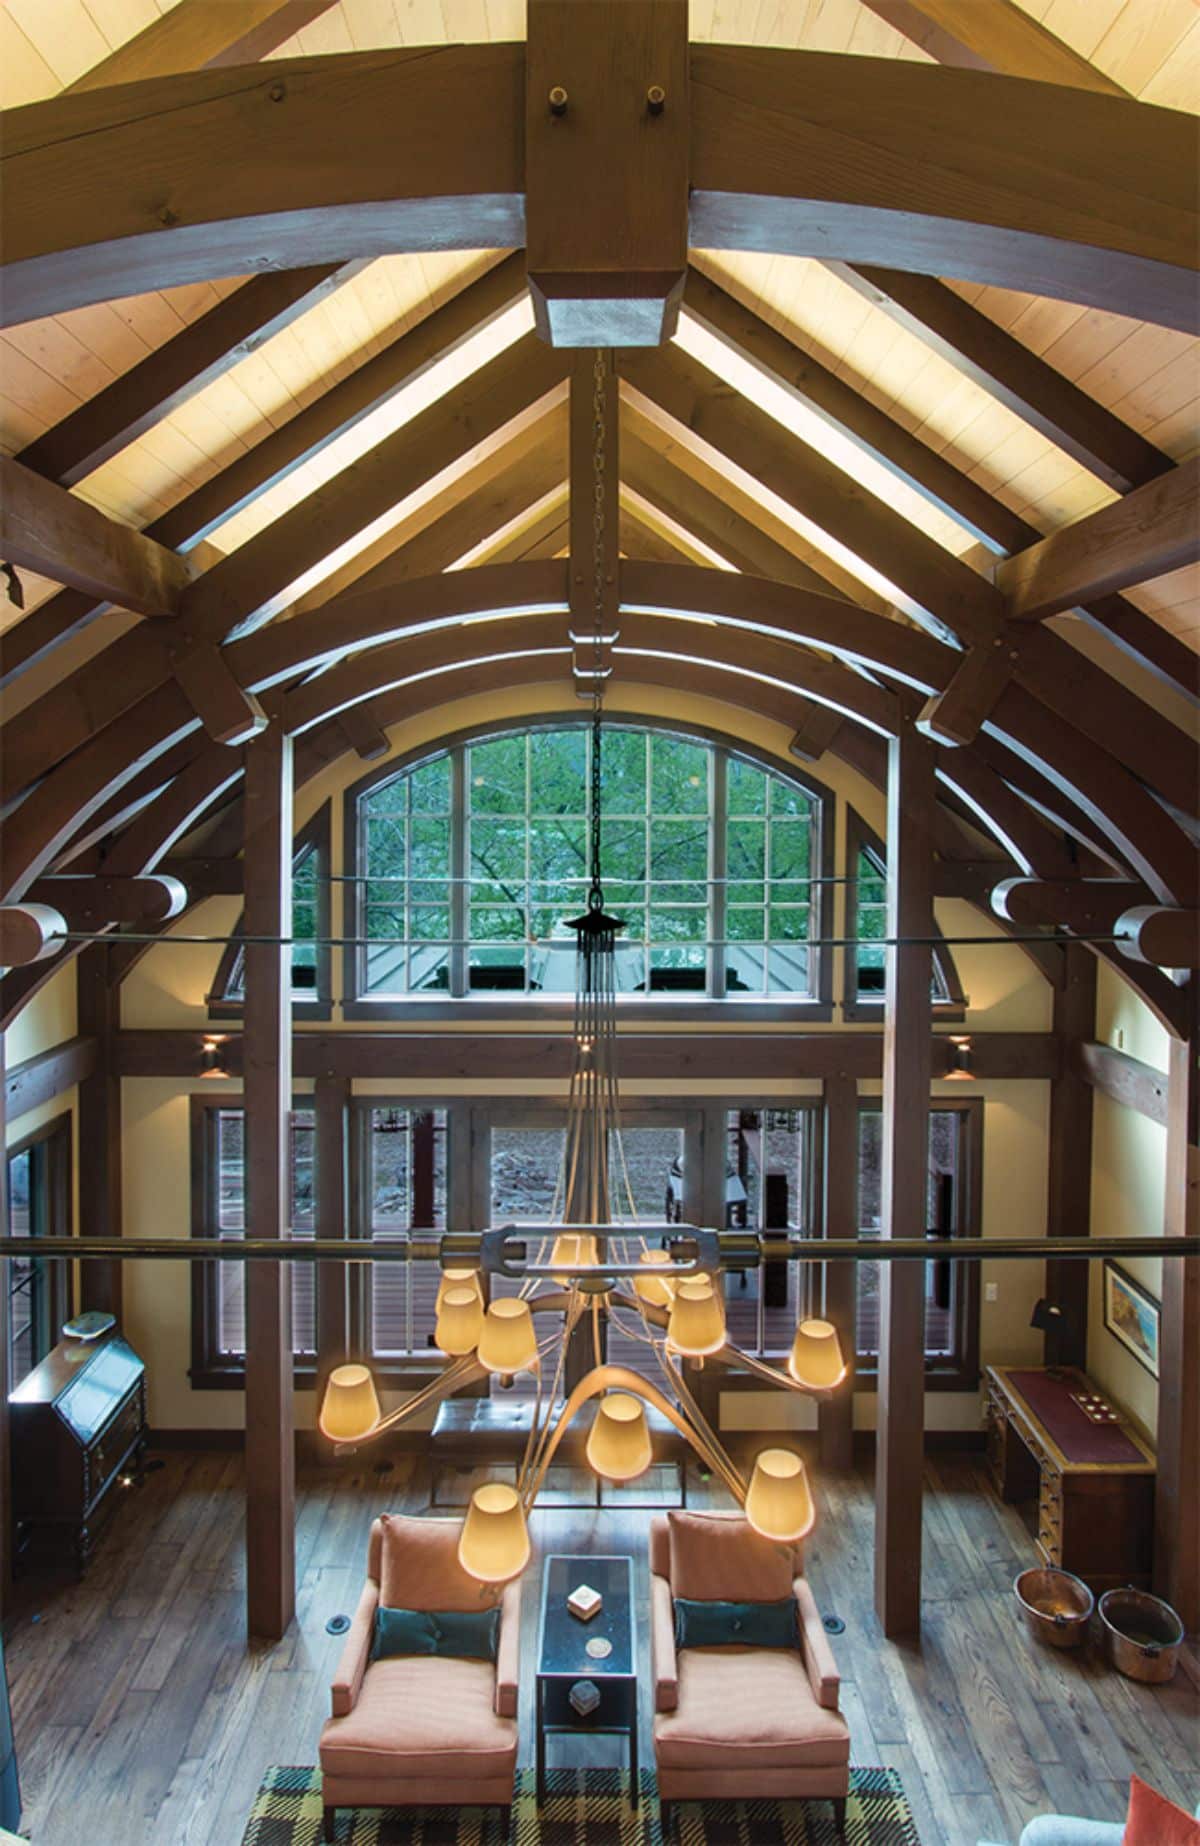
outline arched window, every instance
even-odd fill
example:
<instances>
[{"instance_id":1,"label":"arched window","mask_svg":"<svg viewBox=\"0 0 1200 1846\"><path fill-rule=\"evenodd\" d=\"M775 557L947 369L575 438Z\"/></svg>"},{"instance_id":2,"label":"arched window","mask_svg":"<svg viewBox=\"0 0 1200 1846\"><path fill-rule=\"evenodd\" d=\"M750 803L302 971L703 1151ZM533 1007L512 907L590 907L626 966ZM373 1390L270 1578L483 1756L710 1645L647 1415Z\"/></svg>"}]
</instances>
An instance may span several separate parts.
<instances>
[{"instance_id":1,"label":"arched window","mask_svg":"<svg viewBox=\"0 0 1200 1846\"><path fill-rule=\"evenodd\" d=\"M587 904L592 732L580 719L472 737L352 791L347 837L356 843L356 909L346 933L360 938L347 991L368 1002L388 1002L415 996L570 995L574 979L574 937L567 924ZM819 790L705 737L610 721L605 730L602 772L602 867L608 908L625 922L617 952L617 984L621 995L813 999L819 996L819 956L810 943L819 933L825 799Z\"/></svg>"}]
</instances>

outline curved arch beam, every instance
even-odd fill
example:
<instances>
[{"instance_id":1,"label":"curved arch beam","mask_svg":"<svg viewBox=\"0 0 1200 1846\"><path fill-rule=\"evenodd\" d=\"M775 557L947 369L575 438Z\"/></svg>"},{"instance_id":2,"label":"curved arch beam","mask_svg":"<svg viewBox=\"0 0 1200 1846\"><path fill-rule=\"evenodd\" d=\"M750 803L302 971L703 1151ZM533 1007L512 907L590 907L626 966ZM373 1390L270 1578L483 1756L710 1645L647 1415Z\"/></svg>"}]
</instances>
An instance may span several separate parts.
<instances>
[{"instance_id":1,"label":"curved arch beam","mask_svg":"<svg viewBox=\"0 0 1200 1846\"><path fill-rule=\"evenodd\" d=\"M9 112L5 120L5 316L20 321L103 299L219 276L412 250L516 247L524 242L524 46L503 43L305 59L175 76L157 84L152 112L137 84L58 98ZM691 48L691 244L859 261L1034 290L1191 330L1196 324L1193 124L1185 115L1114 97L982 73L884 60L697 44ZM231 168L240 175L234 211L225 179Z\"/></svg>"}]
</instances>

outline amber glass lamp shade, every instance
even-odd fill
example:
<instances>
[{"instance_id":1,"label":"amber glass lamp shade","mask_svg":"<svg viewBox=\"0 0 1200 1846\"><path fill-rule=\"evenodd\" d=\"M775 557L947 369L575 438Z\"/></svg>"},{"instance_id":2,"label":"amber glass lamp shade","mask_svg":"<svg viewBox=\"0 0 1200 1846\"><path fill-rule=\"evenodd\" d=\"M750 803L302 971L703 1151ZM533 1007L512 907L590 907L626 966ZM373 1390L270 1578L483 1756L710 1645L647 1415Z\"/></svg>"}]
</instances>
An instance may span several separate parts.
<instances>
[{"instance_id":1,"label":"amber glass lamp shade","mask_svg":"<svg viewBox=\"0 0 1200 1846\"><path fill-rule=\"evenodd\" d=\"M483 1298L482 1289L477 1271L466 1268L448 1268L441 1273L435 1307L435 1313L440 1315L446 1293L450 1290L467 1288L473 1291L480 1301L482 1308Z\"/></svg>"},{"instance_id":2,"label":"amber glass lamp shade","mask_svg":"<svg viewBox=\"0 0 1200 1846\"><path fill-rule=\"evenodd\" d=\"M645 1304L660 1307L670 1307L673 1295L673 1283L668 1277L654 1274L655 1269L670 1268L672 1259L667 1251L659 1249L649 1249L641 1252L639 1260L648 1273L633 1277L633 1287L636 1294Z\"/></svg>"},{"instance_id":3,"label":"amber glass lamp shade","mask_svg":"<svg viewBox=\"0 0 1200 1846\"><path fill-rule=\"evenodd\" d=\"M624 1392L613 1392L600 1399L587 1443L586 1454L589 1466L602 1478L615 1482L634 1480L648 1469L652 1460L651 1440L643 1405L635 1396Z\"/></svg>"},{"instance_id":4,"label":"amber glass lamp shade","mask_svg":"<svg viewBox=\"0 0 1200 1846\"><path fill-rule=\"evenodd\" d=\"M530 1557L530 1543L520 1497L513 1487L499 1483L489 1483L475 1490L468 1507L459 1541L458 1556L462 1568L476 1580L492 1583L504 1583L520 1574Z\"/></svg>"},{"instance_id":5,"label":"amber glass lamp shade","mask_svg":"<svg viewBox=\"0 0 1200 1846\"><path fill-rule=\"evenodd\" d=\"M709 1278L680 1281L674 1290L667 1333L667 1343L672 1350L684 1356L700 1357L719 1351L726 1341L724 1308Z\"/></svg>"},{"instance_id":6,"label":"amber glass lamp shade","mask_svg":"<svg viewBox=\"0 0 1200 1846\"><path fill-rule=\"evenodd\" d=\"M448 1288L441 1297L435 1325L434 1344L450 1357L460 1357L474 1352L479 1342L484 1323L484 1309L479 1294L470 1286Z\"/></svg>"},{"instance_id":7,"label":"amber glass lamp shade","mask_svg":"<svg viewBox=\"0 0 1200 1846\"><path fill-rule=\"evenodd\" d=\"M528 1302L516 1297L501 1297L488 1304L478 1342L478 1360L488 1371L501 1375L509 1375L537 1368L539 1357L536 1336Z\"/></svg>"},{"instance_id":8,"label":"amber glass lamp shade","mask_svg":"<svg viewBox=\"0 0 1200 1846\"><path fill-rule=\"evenodd\" d=\"M551 1257L554 1273L553 1279L562 1286L569 1286L572 1280L572 1272L586 1265L597 1265L599 1260L597 1240L594 1235L575 1233L560 1233L555 1239Z\"/></svg>"},{"instance_id":9,"label":"amber glass lamp shade","mask_svg":"<svg viewBox=\"0 0 1200 1846\"><path fill-rule=\"evenodd\" d=\"M766 1449L756 1459L745 1507L746 1517L755 1531L765 1538L783 1542L793 1542L807 1536L815 1523L815 1510L803 1461L789 1450Z\"/></svg>"},{"instance_id":10,"label":"amber glass lamp shade","mask_svg":"<svg viewBox=\"0 0 1200 1846\"><path fill-rule=\"evenodd\" d=\"M840 1384L847 1374L836 1329L827 1320L807 1319L799 1323L787 1364L788 1373L799 1384L814 1390L831 1389Z\"/></svg>"},{"instance_id":11,"label":"amber glass lamp shade","mask_svg":"<svg viewBox=\"0 0 1200 1846\"><path fill-rule=\"evenodd\" d=\"M353 1442L368 1437L381 1419L381 1408L371 1373L364 1364L347 1364L333 1370L327 1383L319 1418L319 1426L322 1433L334 1442Z\"/></svg>"}]
</instances>

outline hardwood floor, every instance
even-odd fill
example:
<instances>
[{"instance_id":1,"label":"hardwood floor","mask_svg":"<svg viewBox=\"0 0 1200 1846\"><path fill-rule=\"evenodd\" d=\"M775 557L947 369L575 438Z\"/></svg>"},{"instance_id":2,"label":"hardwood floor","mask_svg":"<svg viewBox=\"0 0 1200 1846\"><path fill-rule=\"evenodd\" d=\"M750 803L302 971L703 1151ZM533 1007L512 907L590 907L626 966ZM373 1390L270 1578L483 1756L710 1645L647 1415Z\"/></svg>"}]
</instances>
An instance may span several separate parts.
<instances>
[{"instance_id":1,"label":"hardwood floor","mask_svg":"<svg viewBox=\"0 0 1200 1846\"><path fill-rule=\"evenodd\" d=\"M379 1510L423 1510L429 1502L429 1465L404 1455L382 1476L367 1458L357 1471L303 1468L298 1481L297 1621L281 1645L247 1650L244 1635L242 1460L229 1452L173 1452L120 1507L84 1583L31 1574L20 1582L6 1646L25 1809L23 1832L41 1846L237 1846L263 1769L271 1762L313 1762L340 1641L324 1633L329 1615L353 1610L362 1582L368 1526ZM872 1501L868 1471L821 1478L820 1522L807 1559L819 1606L842 1615L847 1631L835 1641L856 1762L890 1764L902 1776L925 1846L974 1846L977 1839L1014 1842L1028 1817L1048 1808L1118 1820L1124 1814L1129 1773L1135 1770L1190 1810L1200 1797L1200 1660L1193 1649L1171 1686L1148 1689L1123 1680L1090 1651L1082 1658L1032 1649L1016 1619L1009 1585L1033 1551L1019 1514L995 1500L978 1457L954 1452L926 1459L924 1635L918 1647L883 1642L871 1608ZM533 1519L537 1550L632 1551L645 1599L647 1511L546 1505ZM527 1660L533 1658L538 1577L535 1565L526 1577ZM522 1693L522 1754L532 1756L532 1678ZM690 1503L702 1506L708 1489L693 1476ZM649 1713L643 1710L643 1747L650 1761ZM442 1480L442 1498L454 1498L455 1481Z\"/></svg>"}]
</instances>

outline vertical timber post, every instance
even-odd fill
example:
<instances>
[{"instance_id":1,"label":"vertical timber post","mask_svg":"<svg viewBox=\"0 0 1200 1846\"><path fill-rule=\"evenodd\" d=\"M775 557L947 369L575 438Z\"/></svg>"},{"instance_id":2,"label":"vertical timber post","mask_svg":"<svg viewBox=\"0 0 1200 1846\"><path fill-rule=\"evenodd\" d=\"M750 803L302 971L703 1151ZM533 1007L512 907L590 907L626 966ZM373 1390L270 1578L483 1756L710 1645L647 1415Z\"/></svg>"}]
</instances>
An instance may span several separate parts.
<instances>
[{"instance_id":1,"label":"vertical timber post","mask_svg":"<svg viewBox=\"0 0 1200 1846\"><path fill-rule=\"evenodd\" d=\"M8 1411L10 1348L10 1258L0 1259L0 1621L7 1612L10 1603L12 1524L11 1466ZM8 1194L6 1064L6 1033L0 1028L0 1237L10 1235Z\"/></svg>"},{"instance_id":2,"label":"vertical timber post","mask_svg":"<svg viewBox=\"0 0 1200 1846\"><path fill-rule=\"evenodd\" d=\"M1190 1634L1200 1628L1200 1291L1200 1257L1163 1259L1155 1514L1154 1587L1176 1610ZM1188 1036L1170 1042L1164 1235L1196 1237L1200 1230L1200 1012L1192 974Z\"/></svg>"},{"instance_id":3,"label":"vertical timber post","mask_svg":"<svg viewBox=\"0 0 1200 1846\"><path fill-rule=\"evenodd\" d=\"M120 990L111 983L109 950L105 944L96 943L78 959L78 1022L80 1034L95 1038L96 1053L93 1071L78 1086L79 1226L80 1235L115 1239L123 1236L121 1080L115 1069L115 1040L119 1025ZM119 1261L92 1261L81 1263L80 1308L112 1312L120 1323L123 1307L122 1270Z\"/></svg>"},{"instance_id":4,"label":"vertical timber post","mask_svg":"<svg viewBox=\"0 0 1200 1846\"><path fill-rule=\"evenodd\" d=\"M932 1014L931 1005L933 910L934 748L905 716L888 746L887 935L883 1064L882 1237L922 1238L926 1231ZM924 1387L924 1266L916 1261L881 1264L876 1461L875 1606L884 1633L890 1637L918 1634L920 1627Z\"/></svg>"},{"instance_id":5,"label":"vertical timber post","mask_svg":"<svg viewBox=\"0 0 1200 1846\"><path fill-rule=\"evenodd\" d=\"M1067 944L1065 951L1065 985L1054 993L1054 1028L1058 1043L1059 1070L1051 1085L1048 1163L1048 1236L1053 1237L1085 1237L1089 1235L1092 1165L1093 1089L1080 1072L1077 1047L1095 1036L1097 958L1082 944ZM1062 1309L1062 1321L1044 1334L1044 1357L1047 1365L1085 1367L1087 1351L1089 1276L1090 1265L1077 1261L1058 1261L1052 1258L1046 1261L1045 1292L1048 1302Z\"/></svg>"},{"instance_id":6,"label":"vertical timber post","mask_svg":"<svg viewBox=\"0 0 1200 1846\"><path fill-rule=\"evenodd\" d=\"M276 722L247 748L244 802L245 951L244 1066L246 1232L253 1237L279 1238L290 1234L289 1184L291 1097L291 947L279 941L291 935L292 817L292 741ZM254 1261L246 1264L246 1459L247 1626L250 1636L276 1641L284 1634L294 1614L295 1570L294 1404L289 1275L281 1262Z\"/></svg>"},{"instance_id":7,"label":"vertical timber post","mask_svg":"<svg viewBox=\"0 0 1200 1846\"><path fill-rule=\"evenodd\" d=\"M314 1098L315 1114L315 1234L318 1239L345 1239L348 1235L348 1168L347 1150L348 1116L351 1087L349 1079L329 1074L316 1078ZM319 1411L330 1372L347 1359L349 1334L348 1307L348 1264L339 1261L319 1263L316 1276L318 1358L316 1401Z\"/></svg>"},{"instance_id":8,"label":"vertical timber post","mask_svg":"<svg viewBox=\"0 0 1200 1846\"><path fill-rule=\"evenodd\" d=\"M842 1240L857 1237L858 1113L857 1084L855 1077L840 1074L824 1079L823 1236ZM853 1464L853 1388L856 1348L857 1265L844 1261L825 1265L824 1306L825 1317L836 1327L848 1374L843 1384L819 1408L820 1459L823 1469L848 1470Z\"/></svg>"}]
</instances>

